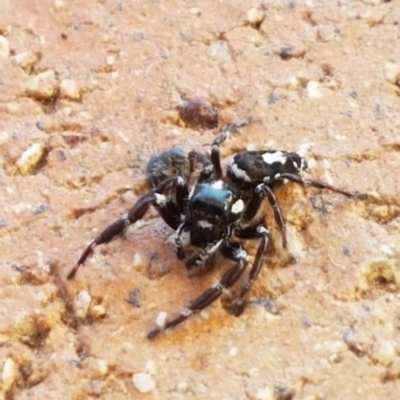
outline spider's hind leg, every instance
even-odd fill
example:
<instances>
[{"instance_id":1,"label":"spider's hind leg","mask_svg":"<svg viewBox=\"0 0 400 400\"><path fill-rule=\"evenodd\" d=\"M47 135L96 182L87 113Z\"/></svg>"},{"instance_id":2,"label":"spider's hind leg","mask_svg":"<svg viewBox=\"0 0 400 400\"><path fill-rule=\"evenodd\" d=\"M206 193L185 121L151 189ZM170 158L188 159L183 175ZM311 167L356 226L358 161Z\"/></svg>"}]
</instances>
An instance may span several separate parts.
<instances>
[{"instance_id":1,"label":"spider's hind leg","mask_svg":"<svg viewBox=\"0 0 400 400\"><path fill-rule=\"evenodd\" d=\"M141 197L134 206L129 211L126 217L117 220L102 231L85 250L72 270L68 274L67 279L73 279L75 276L80 266L84 264L87 258L92 255L94 250L98 245L108 243L116 237L123 234L126 228L130 225L141 219L152 205L156 208L163 219L171 228L176 229L180 223L180 207L162 193L171 185L176 183L178 187L182 186L186 187L184 180L179 177L168 178L158 185L156 189ZM181 187L182 193L186 190ZM176 193L179 193L178 188Z\"/></svg>"},{"instance_id":2,"label":"spider's hind leg","mask_svg":"<svg viewBox=\"0 0 400 400\"><path fill-rule=\"evenodd\" d=\"M240 289L238 295L233 298L229 303L225 302L224 308L231 314L237 316L241 315L244 309L246 302L246 297L259 274L263 265L264 255L268 246L268 239L269 233L267 228L262 224L255 225L244 228L238 228L235 232L236 236L243 239L260 239L259 244L252 267L251 268L247 280Z\"/></svg>"},{"instance_id":3,"label":"spider's hind leg","mask_svg":"<svg viewBox=\"0 0 400 400\"><path fill-rule=\"evenodd\" d=\"M220 281L213 285L194 300L174 318L166 322L163 327L158 327L149 332L147 335L148 339L153 339L162 332L168 329L176 326L183 322L193 314L200 312L220 297L225 289L229 288L237 282L243 273L247 265L247 253L240 244L232 248L231 255L235 262L235 263L222 277ZM224 244L224 248L229 247L228 241Z\"/></svg>"}]
</instances>

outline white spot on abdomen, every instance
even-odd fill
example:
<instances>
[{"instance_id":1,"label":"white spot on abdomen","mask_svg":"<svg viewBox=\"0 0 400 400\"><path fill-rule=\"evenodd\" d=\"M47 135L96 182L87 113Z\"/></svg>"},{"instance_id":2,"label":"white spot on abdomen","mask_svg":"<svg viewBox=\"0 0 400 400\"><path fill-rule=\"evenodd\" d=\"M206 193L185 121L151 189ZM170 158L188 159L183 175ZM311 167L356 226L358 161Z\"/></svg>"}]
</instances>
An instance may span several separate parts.
<instances>
[{"instance_id":1,"label":"white spot on abdomen","mask_svg":"<svg viewBox=\"0 0 400 400\"><path fill-rule=\"evenodd\" d=\"M277 151L273 152L267 152L262 155L262 157L265 163L269 165L277 162L283 164L285 164L287 158L285 153L281 151Z\"/></svg>"}]
</instances>

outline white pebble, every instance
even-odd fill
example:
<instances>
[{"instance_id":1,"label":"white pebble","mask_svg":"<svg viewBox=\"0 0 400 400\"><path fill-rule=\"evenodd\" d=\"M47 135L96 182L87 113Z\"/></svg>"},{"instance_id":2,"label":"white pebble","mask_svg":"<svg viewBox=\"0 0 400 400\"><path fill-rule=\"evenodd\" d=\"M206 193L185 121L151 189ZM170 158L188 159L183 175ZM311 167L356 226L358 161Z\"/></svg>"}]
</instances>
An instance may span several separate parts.
<instances>
[{"instance_id":1,"label":"white pebble","mask_svg":"<svg viewBox=\"0 0 400 400\"><path fill-rule=\"evenodd\" d=\"M262 389L259 389L254 397L255 400L272 400L274 399L274 395L272 389L266 387Z\"/></svg>"},{"instance_id":2,"label":"white pebble","mask_svg":"<svg viewBox=\"0 0 400 400\"><path fill-rule=\"evenodd\" d=\"M189 13L196 16L200 16L201 14L201 10L197 7L193 7L189 9Z\"/></svg>"},{"instance_id":3,"label":"white pebble","mask_svg":"<svg viewBox=\"0 0 400 400\"><path fill-rule=\"evenodd\" d=\"M31 51L25 51L27 52L23 52L16 54L13 58L13 60L23 69L27 71L29 71L33 66L35 64L39 61L41 55L37 52Z\"/></svg>"},{"instance_id":4,"label":"white pebble","mask_svg":"<svg viewBox=\"0 0 400 400\"><path fill-rule=\"evenodd\" d=\"M45 149L43 144L39 143L35 143L29 147L19 158L16 163L17 168L19 169L20 173L24 175L28 173L39 163L42 158L44 154Z\"/></svg>"},{"instance_id":5,"label":"white pebble","mask_svg":"<svg viewBox=\"0 0 400 400\"><path fill-rule=\"evenodd\" d=\"M74 301L74 307L75 313L77 318L84 319L87 315L88 311L91 301L91 297L88 291L84 290L81 290L75 298Z\"/></svg>"},{"instance_id":6,"label":"white pebble","mask_svg":"<svg viewBox=\"0 0 400 400\"><path fill-rule=\"evenodd\" d=\"M224 41L214 41L208 48L208 52L211 58L215 60L221 60L228 57L229 55L229 49L227 43Z\"/></svg>"},{"instance_id":7,"label":"white pebble","mask_svg":"<svg viewBox=\"0 0 400 400\"><path fill-rule=\"evenodd\" d=\"M183 393L187 392L187 391L189 387L188 383L185 381L179 381L176 387L176 388L179 393Z\"/></svg>"},{"instance_id":8,"label":"white pebble","mask_svg":"<svg viewBox=\"0 0 400 400\"><path fill-rule=\"evenodd\" d=\"M56 10L60 9L64 7L64 1L62 0L53 0L53 5Z\"/></svg>"},{"instance_id":9,"label":"white pebble","mask_svg":"<svg viewBox=\"0 0 400 400\"><path fill-rule=\"evenodd\" d=\"M393 63L391 62L387 62L384 66L384 76L387 81L391 83L396 85L400 85L400 64Z\"/></svg>"},{"instance_id":10,"label":"white pebble","mask_svg":"<svg viewBox=\"0 0 400 400\"><path fill-rule=\"evenodd\" d=\"M18 373L16 364L12 358L9 358L4 362L1 377L1 386L4 391L9 391L12 387L17 377L17 373Z\"/></svg>"},{"instance_id":11,"label":"white pebble","mask_svg":"<svg viewBox=\"0 0 400 400\"><path fill-rule=\"evenodd\" d=\"M238 351L237 347L232 347L229 351L229 356L233 357L236 356L237 356L238 352Z\"/></svg>"},{"instance_id":12,"label":"white pebble","mask_svg":"<svg viewBox=\"0 0 400 400\"><path fill-rule=\"evenodd\" d=\"M146 373L141 372L139 373L135 373L132 378L133 383L136 389L141 393L147 393L151 391L155 388L155 384L154 381L150 375Z\"/></svg>"},{"instance_id":13,"label":"white pebble","mask_svg":"<svg viewBox=\"0 0 400 400\"><path fill-rule=\"evenodd\" d=\"M4 36L0 35L0 57L8 58L10 53L10 49L9 42Z\"/></svg>"},{"instance_id":14,"label":"white pebble","mask_svg":"<svg viewBox=\"0 0 400 400\"><path fill-rule=\"evenodd\" d=\"M163 327L165 324L167 316L167 313L163 311L161 311L158 315L155 321L155 324L159 327Z\"/></svg>"},{"instance_id":15,"label":"white pebble","mask_svg":"<svg viewBox=\"0 0 400 400\"><path fill-rule=\"evenodd\" d=\"M33 97L37 99L48 99L52 97L55 93L57 88L57 83L54 70L48 70L37 75L32 77L26 82L25 86L25 90L28 95Z\"/></svg>"},{"instance_id":16,"label":"white pebble","mask_svg":"<svg viewBox=\"0 0 400 400\"><path fill-rule=\"evenodd\" d=\"M154 362L155 361L150 360L146 362L145 367L145 372L151 375L154 375L156 372L156 366Z\"/></svg>"},{"instance_id":17,"label":"white pebble","mask_svg":"<svg viewBox=\"0 0 400 400\"><path fill-rule=\"evenodd\" d=\"M81 96L79 88L76 82L70 79L64 79L61 81L60 88L60 93L62 97L68 98L72 100L79 100Z\"/></svg>"},{"instance_id":18,"label":"white pebble","mask_svg":"<svg viewBox=\"0 0 400 400\"><path fill-rule=\"evenodd\" d=\"M361 1L365 4L374 5L376 5L374 6L379 5L385 1L388 1L386 0L363 0Z\"/></svg>"},{"instance_id":19,"label":"white pebble","mask_svg":"<svg viewBox=\"0 0 400 400\"><path fill-rule=\"evenodd\" d=\"M381 344L378 351L377 357L380 364L386 367L390 366L393 362L396 357L396 350L394 346L392 341L388 340L384 340Z\"/></svg>"},{"instance_id":20,"label":"white pebble","mask_svg":"<svg viewBox=\"0 0 400 400\"><path fill-rule=\"evenodd\" d=\"M322 95L321 86L319 82L315 81L309 81L306 87L307 96L310 98L314 98L315 99L320 98L324 95Z\"/></svg>"},{"instance_id":21,"label":"white pebble","mask_svg":"<svg viewBox=\"0 0 400 400\"><path fill-rule=\"evenodd\" d=\"M250 24L256 26L260 25L263 21L265 17L265 11L259 6L252 6L247 12L247 18Z\"/></svg>"},{"instance_id":22,"label":"white pebble","mask_svg":"<svg viewBox=\"0 0 400 400\"><path fill-rule=\"evenodd\" d=\"M105 376L108 372L109 370L108 365L106 360L102 359L96 359L96 364L97 370L100 375L101 376Z\"/></svg>"},{"instance_id":23,"label":"white pebble","mask_svg":"<svg viewBox=\"0 0 400 400\"><path fill-rule=\"evenodd\" d=\"M111 55L110 55L106 57L106 62L107 66L111 66L110 67L115 63L115 57Z\"/></svg>"}]
</instances>

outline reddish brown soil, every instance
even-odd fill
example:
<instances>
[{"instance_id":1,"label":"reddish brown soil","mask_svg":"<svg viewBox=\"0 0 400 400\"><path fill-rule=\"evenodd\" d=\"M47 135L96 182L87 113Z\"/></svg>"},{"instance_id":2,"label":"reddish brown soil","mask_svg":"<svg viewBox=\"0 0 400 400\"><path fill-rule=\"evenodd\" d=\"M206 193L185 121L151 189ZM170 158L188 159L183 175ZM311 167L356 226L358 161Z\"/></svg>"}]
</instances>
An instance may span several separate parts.
<instances>
[{"instance_id":1,"label":"reddish brown soil","mask_svg":"<svg viewBox=\"0 0 400 400\"><path fill-rule=\"evenodd\" d=\"M400 391L400 83L385 75L385 68L400 66L399 1L265 1L263 23L248 23L249 2L164 0L139 2L55 0L51 2L0 1L0 179L0 399L129 399L143 397L158 399L314 399L398 399ZM298 262L290 266L284 262L274 221L268 218L273 241L244 313L239 319L226 314L219 300L204 312L153 341L145 339L161 310L173 315L220 276L226 264L204 276L189 278L167 238L172 233L153 212L128 232L128 237L99 248L71 282L65 278L90 240L131 206L146 189L143 170L151 155L176 145L207 150L218 129L193 129L178 120L177 106L186 99L202 97L219 109L219 125L251 115L254 121L221 149L224 158L243 148L303 150L311 165L308 175L350 190L370 193L368 200L355 200L315 189L286 184L277 194L288 222L289 245ZM48 99L27 88L28 81L46 70L51 77ZM155 384L148 394L139 394L132 377L143 371ZM27 162L20 158L30 148L38 157ZM67 78L76 83L78 89L66 92ZM276 307L267 307L270 298Z\"/></svg>"}]
</instances>

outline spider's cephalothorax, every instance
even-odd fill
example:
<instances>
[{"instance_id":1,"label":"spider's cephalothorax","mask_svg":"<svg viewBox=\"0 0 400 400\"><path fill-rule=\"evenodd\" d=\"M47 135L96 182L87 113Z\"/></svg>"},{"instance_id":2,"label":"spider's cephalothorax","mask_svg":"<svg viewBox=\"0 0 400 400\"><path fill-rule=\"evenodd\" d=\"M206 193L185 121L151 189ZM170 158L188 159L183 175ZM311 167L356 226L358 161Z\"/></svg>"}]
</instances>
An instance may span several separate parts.
<instances>
[{"instance_id":1,"label":"spider's cephalothorax","mask_svg":"<svg viewBox=\"0 0 400 400\"><path fill-rule=\"evenodd\" d=\"M306 161L296 153L272 150L258 151L246 151L235 154L229 162L226 175L221 168L219 147L228 138L232 131L249 123L249 118L238 123L226 125L212 143L210 157L191 151L188 156L189 162L184 161L181 150L170 150L152 158L149 162L147 170L150 183L155 187L140 198L127 215L108 226L85 250L75 266L68 275L68 279L73 278L79 268L93 252L97 245L107 243L124 232L127 227L142 218L151 206L155 207L166 224L175 230L175 253L180 260L186 258L184 238L188 238L191 245L199 247L200 251L186 261L186 269L200 271L218 252L234 263L223 275L221 279L189 304L180 314L148 333L148 338L153 338L160 333L181 323L194 313L201 311L221 296L224 290L236 284L243 274L248 264L247 254L240 239L258 239L258 248L246 280L240 288L230 310L231 314L238 315L243 311L246 297L263 264L263 256L267 248L269 232L259 214L261 203L266 199L272 206L275 219L282 232L283 247L287 248L285 222L278 202L272 189L286 180L330 190L352 198L360 195L338 189L326 183L304 178L299 174L308 167ZM192 172L194 160L202 163L203 167L193 187L189 189L188 181Z\"/></svg>"}]
</instances>

